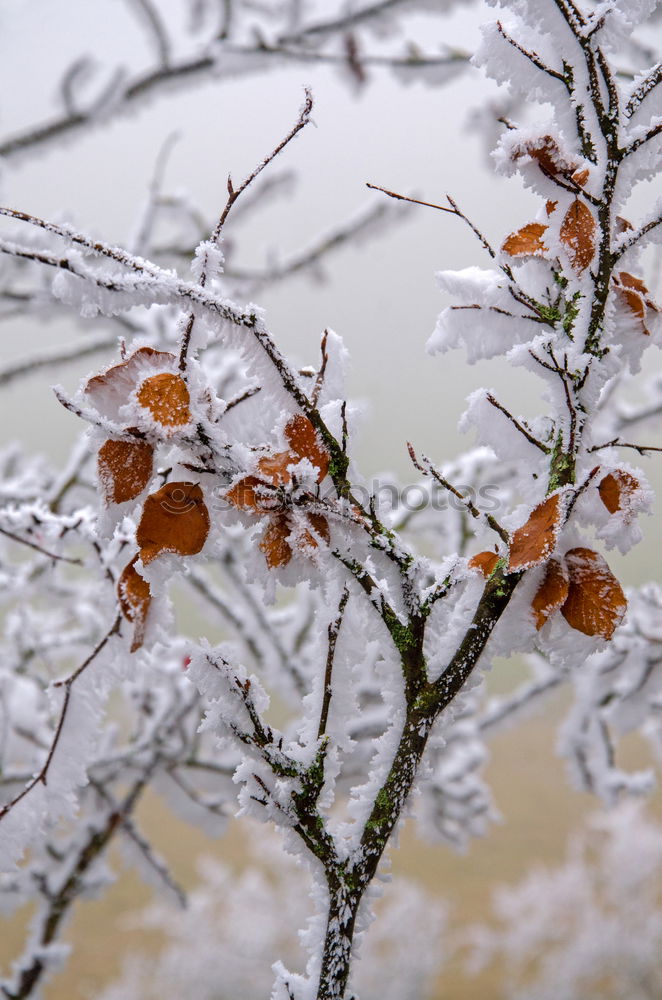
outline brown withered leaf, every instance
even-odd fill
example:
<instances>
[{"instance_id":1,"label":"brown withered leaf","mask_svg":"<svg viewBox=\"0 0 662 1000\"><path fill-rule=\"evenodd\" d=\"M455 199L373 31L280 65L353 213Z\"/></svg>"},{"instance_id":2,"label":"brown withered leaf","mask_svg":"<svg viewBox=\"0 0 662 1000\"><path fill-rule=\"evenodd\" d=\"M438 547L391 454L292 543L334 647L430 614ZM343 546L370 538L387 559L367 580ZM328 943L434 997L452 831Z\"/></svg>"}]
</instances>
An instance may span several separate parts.
<instances>
[{"instance_id":1,"label":"brown withered leaf","mask_svg":"<svg viewBox=\"0 0 662 1000\"><path fill-rule=\"evenodd\" d=\"M626 272L619 272L614 279L617 291L623 301L627 307L643 324L646 314L646 301L645 297L648 293L648 289L642 280ZM648 332L644 326L644 332Z\"/></svg>"},{"instance_id":2,"label":"brown withered leaf","mask_svg":"<svg viewBox=\"0 0 662 1000\"><path fill-rule=\"evenodd\" d=\"M574 199L567 211L560 228L560 240L566 247L573 266L578 272L585 270L590 264L593 258L595 250L595 236L596 224L592 213L586 204L579 199Z\"/></svg>"},{"instance_id":3,"label":"brown withered leaf","mask_svg":"<svg viewBox=\"0 0 662 1000\"><path fill-rule=\"evenodd\" d=\"M615 289L626 306L640 322L642 331L646 335L651 335L646 326L647 311L659 312L659 308L654 301L650 298L649 291L643 280L627 272L619 272L614 279Z\"/></svg>"},{"instance_id":4,"label":"brown withered leaf","mask_svg":"<svg viewBox=\"0 0 662 1000\"><path fill-rule=\"evenodd\" d=\"M619 272L618 276L618 280L624 287L633 289L645 296L650 293L643 280L626 272Z\"/></svg>"},{"instance_id":5,"label":"brown withered leaf","mask_svg":"<svg viewBox=\"0 0 662 1000\"><path fill-rule=\"evenodd\" d=\"M628 288L618 288L618 292L628 308L639 320L644 321L646 314L646 305L643 296L636 291ZM646 334L649 331L645 330Z\"/></svg>"},{"instance_id":6,"label":"brown withered leaf","mask_svg":"<svg viewBox=\"0 0 662 1000\"><path fill-rule=\"evenodd\" d=\"M587 183L590 173L588 167L583 169L577 169L572 175L572 180L579 186L583 187Z\"/></svg>"},{"instance_id":7,"label":"brown withered leaf","mask_svg":"<svg viewBox=\"0 0 662 1000\"><path fill-rule=\"evenodd\" d=\"M525 524L514 532L510 549L508 572L526 569L545 561L551 554L555 546L561 518L562 511L560 494L554 494L534 508Z\"/></svg>"},{"instance_id":8,"label":"brown withered leaf","mask_svg":"<svg viewBox=\"0 0 662 1000\"><path fill-rule=\"evenodd\" d=\"M567 160L561 152L555 139L549 135L545 135L533 140L526 141L515 155L515 160L526 153L536 161L543 171L552 176L562 175L566 176L572 173L576 168L576 164Z\"/></svg>"},{"instance_id":9,"label":"brown withered leaf","mask_svg":"<svg viewBox=\"0 0 662 1000\"><path fill-rule=\"evenodd\" d=\"M619 583L600 554L590 549L579 547L566 552L565 560L569 578L568 596L561 609L562 614L571 627L589 636L600 636L609 640L623 618L627 607L627 600Z\"/></svg>"},{"instance_id":10,"label":"brown withered leaf","mask_svg":"<svg viewBox=\"0 0 662 1000\"><path fill-rule=\"evenodd\" d=\"M270 519L260 543L260 548L265 555L266 561L269 568L276 568L287 565L292 557L292 549L288 539L291 532L287 515L281 515Z\"/></svg>"},{"instance_id":11,"label":"brown withered leaf","mask_svg":"<svg viewBox=\"0 0 662 1000\"><path fill-rule=\"evenodd\" d=\"M135 387L136 381L145 371L146 366L167 366L175 361L174 355L168 352L158 351L149 347L140 347L129 358L104 372L88 380L85 390L93 398L100 395L111 398L114 405L119 406L124 404Z\"/></svg>"},{"instance_id":12,"label":"brown withered leaf","mask_svg":"<svg viewBox=\"0 0 662 1000\"><path fill-rule=\"evenodd\" d=\"M328 523L325 517L318 513L308 513L306 516L314 532L324 543L328 545L330 541L330 535ZM313 532L305 531L301 540L301 543L304 548L317 548L319 543Z\"/></svg>"},{"instance_id":13,"label":"brown withered leaf","mask_svg":"<svg viewBox=\"0 0 662 1000\"><path fill-rule=\"evenodd\" d=\"M615 223L615 231L616 235L621 235L626 232L634 229L633 225L626 219L621 216L616 216Z\"/></svg>"},{"instance_id":14,"label":"brown withered leaf","mask_svg":"<svg viewBox=\"0 0 662 1000\"><path fill-rule=\"evenodd\" d=\"M558 201L552 200L547 200L545 204L546 213L548 217L554 212L558 204Z\"/></svg>"},{"instance_id":15,"label":"brown withered leaf","mask_svg":"<svg viewBox=\"0 0 662 1000\"><path fill-rule=\"evenodd\" d=\"M318 470L317 481L321 482L328 472L329 462L329 454L325 447L319 441L317 433L310 420L302 414L296 414L288 422L285 428L285 436L292 451L298 459L308 459Z\"/></svg>"},{"instance_id":16,"label":"brown withered leaf","mask_svg":"<svg viewBox=\"0 0 662 1000\"><path fill-rule=\"evenodd\" d=\"M155 421L168 428L175 428L188 424L191 418L189 405L190 399L188 389L184 380L180 375L167 372L162 372L145 379L140 386L137 393L137 399L141 406L148 410Z\"/></svg>"},{"instance_id":17,"label":"brown withered leaf","mask_svg":"<svg viewBox=\"0 0 662 1000\"><path fill-rule=\"evenodd\" d=\"M486 579L490 577L501 557L497 553L490 551L484 551L476 554L469 560L468 564L469 568L479 570Z\"/></svg>"},{"instance_id":18,"label":"brown withered leaf","mask_svg":"<svg viewBox=\"0 0 662 1000\"><path fill-rule=\"evenodd\" d=\"M201 550L206 540L210 525L209 515L200 486L189 482L171 482L147 497L136 534L142 560L145 565L162 553L170 552L182 555L193 555Z\"/></svg>"},{"instance_id":19,"label":"brown withered leaf","mask_svg":"<svg viewBox=\"0 0 662 1000\"><path fill-rule=\"evenodd\" d=\"M557 611L563 605L567 598L569 589L569 578L564 566L559 560L553 558L546 564L544 577L531 603L537 631L541 629L553 612Z\"/></svg>"},{"instance_id":20,"label":"brown withered leaf","mask_svg":"<svg viewBox=\"0 0 662 1000\"><path fill-rule=\"evenodd\" d=\"M102 487L106 503L122 503L136 498L148 484L152 476L153 462L153 449L150 444L140 441L135 442L109 439L99 449L97 463L99 480Z\"/></svg>"},{"instance_id":21,"label":"brown withered leaf","mask_svg":"<svg viewBox=\"0 0 662 1000\"><path fill-rule=\"evenodd\" d=\"M501 247L502 251L514 257L523 256L543 256L547 251L542 239L547 228L544 224L533 222L512 233L505 239Z\"/></svg>"},{"instance_id":22,"label":"brown withered leaf","mask_svg":"<svg viewBox=\"0 0 662 1000\"><path fill-rule=\"evenodd\" d=\"M288 465L294 463L298 460L298 456L294 455L290 452L280 452L265 456L258 461L258 468L261 474L275 486L284 485L288 484L291 480L291 476L288 470Z\"/></svg>"},{"instance_id":23,"label":"brown withered leaf","mask_svg":"<svg viewBox=\"0 0 662 1000\"><path fill-rule=\"evenodd\" d=\"M240 509L249 510L256 510L260 509L264 499L260 492L260 488L264 489L265 484L261 480L254 476L246 476L240 480L226 492L225 497L232 505Z\"/></svg>"},{"instance_id":24,"label":"brown withered leaf","mask_svg":"<svg viewBox=\"0 0 662 1000\"><path fill-rule=\"evenodd\" d=\"M134 634L130 652L134 652L142 646L144 639L146 621L151 602L151 592L149 583L140 576L134 566L139 556L135 556L125 568L119 578L117 586L117 591L121 612L128 621L134 623Z\"/></svg>"},{"instance_id":25,"label":"brown withered leaf","mask_svg":"<svg viewBox=\"0 0 662 1000\"><path fill-rule=\"evenodd\" d=\"M618 469L606 475L599 484L598 489L600 497L604 505L612 515L623 508L623 503L640 488L639 481L629 473L622 469Z\"/></svg>"}]
</instances>

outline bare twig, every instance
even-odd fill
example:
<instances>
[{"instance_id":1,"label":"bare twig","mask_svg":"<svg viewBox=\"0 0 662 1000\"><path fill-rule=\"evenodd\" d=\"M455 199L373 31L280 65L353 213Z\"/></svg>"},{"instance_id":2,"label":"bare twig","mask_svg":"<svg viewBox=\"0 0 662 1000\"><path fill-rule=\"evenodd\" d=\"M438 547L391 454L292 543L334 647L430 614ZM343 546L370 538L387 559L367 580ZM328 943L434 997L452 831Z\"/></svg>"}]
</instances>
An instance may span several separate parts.
<instances>
[{"instance_id":1,"label":"bare twig","mask_svg":"<svg viewBox=\"0 0 662 1000\"><path fill-rule=\"evenodd\" d=\"M587 450L590 452L596 452L605 448L616 447L632 449L638 452L641 456L645 456L647 452L662 452L662 447L658 446L650 446L624 442L617 438L613 439L600 445L594 445Z\"/></svg>"},{"instance_id":2,"label":"bare twig","mask_svg":"<svg viewBox=\"0 0 662 1000\"><path fill-rule=\"evenodd\" d=\"M645 99L662 81L662 62L659 62L639 84L630 96L625 107L625 113L626 117L631 118L636 112Z\"/></svg>"},{"instance_id":3,"label":"bare twig","mask_svg":"<svg viewBox=\"0 0 662 1000\"><path fill-rule=\"evenodd\" d=\"M317 407L321 391L323 387L328 361L327 343L328 337L328 330L325 330L323 334L320 348L321 354L321 364L316 377L315 383L311 397L311 404L315 407Z\"/></svg>"},{"instance_id":4,"label":"bare twig","mask_svg":"<svg viewBox=\"0 0 662 1000\"><path fill-rule=\"evenodd\" d=\"M533 66L550 77L560 82L567 87L567 82L563 75L545 64L536 53L528 50L509 35L504 28L501 22L497 20L497 30L507 43L523 55Z\"/></svg>"},{"instance_id":5,"label":"bare twig","mask_svg":"<svg viewBox=\"0 0 662 1000\"><path fill-rule=\"evenodd\" d=\"M333 690L332 685L332 671L336 645L349 595L349 589L345 586L342 592L336 617L328 626L327 658L326 662L323 697L318 728L318 741L325 735Z\"/></svg>"},{"instance_id":6,"label":"bare twig","mask_svg":"<svg viewBox=\"0 0 662 1000\"><path fill-rule=\"evenodd\" d=\"M251 398L261 391L261 386L252 386L233 398L227 402L224 414L225 414L243 402L250 398Z\"/></svg>"},{"instance_id":7,"label":"bare twig","mask_svg":"<svg viewBox=\"0 0 662 1000\"><path fill-rule=\"evenodd\" d=\"M550 454L551 449L540 441L523 426L491 393L487 393L486 398L490 404L504 414L517 430L533 445L545 454Z\"/></svg>"},{"instance_id":8,"label":"bare twig","mask_svg":"<svg viewBox=\"0 0 662 1000\"><path fill-rule=\"evenodd\" d=\"M480 511L470 499L466 497L449 482L441 474L425 456L419 461L412 445L408 442L407 446L413 464L421 473L434 479L445 489L459 499L475 519L484 519L506 544L509 544L510 537L508 533L491 514Z\"/></svg>"},{"instance_id":9,"label":"bare twig","mask_svg":"<svg viewBox=\"0 0 662 1000\"><path fill-rule=\"evenodd\" d=\"M432 208L452 214L458 214L456 209L421 200L395 192L370 182L366 182L366 187L386 194L389 197L401 201Z\"/></svg>"},{"instance_id":10,"label":"bare twig","mask_svg":"<svg viewBox=\"0 0 662 1000\"><path fill-rule=\"evenodd\" d=\"M73 558L59 555L48 550L30 540L23 538L0 526L0 534L18 543L26 546L53 560L64 562L75 565L82 565L82 560L78 558Z\"/></svg>"},{"instance_id":11,"label":"bare twig","mask_svg":"<svg viewBox=\"0 0 662 1000\"><path fill-rule=\"evenodd\" d=\"M142 255L147 249L151 235L160 201L160 191L166 167L171 153L180 136L180 132L174 131L169 134L164 141L158 153L149 187L147 202L137 229L136 234L131 242L132 248L136 254Z\"/></svg>"},{"instance_id":12,"label":"bare twig","mask_svg":"<svg viewBox=\"0 0 662 1000\"><path fill-rule=\"evenodd\" d=\"M141 21L145 26L158 58L159 64L162 69L168 69L170 65L170 42L165 25L158 10L150 0L130 0L131 4L135 7Z\"/></svg>"},{"instance_id":13,"label":"bare twig","mask_svg":"<svg viewBox=\"0 0 662 1000\"><path fill-rule=\"evenodd\" d=\"M262 172L311 120L310 116L313 108L313 98L309 89L305 87L305 102L294 125L287 134L248 176L244 180L239 187L235 188L229 174L227 181L228 197L226 203L212 234L211 239L212 244L218 244L224 225L233 206L241 195ZM182 372L186 370L188 352L195 319L195 315L192 311L189 316L183 333L179 359L179 367ZM203 269L199 279L199 286L204 289L207 279L207 272Z\"/></svg>"},{"instance_id":14,"label":"bare twig","mask_svg":"<svg viewBox=\"0 0 662 1000\"><path fill-rule=\"evenodd\" d=\"M50 746L46 759L40 770L24 789L13 799L0 808L0 821L39 783L46 785L48 772L63 731L70 700L72 686L76 680L87 668L100 653L112 636L118 632L121 619L119 615L109 630L82 664L66 679L55 683L54 687L64 686L65 690L64 698L53 739Z\"/></svg>"},{"instance_id":15,"label":"bare twig","mask_svg":"<svg viewBox=\"0 0 662 1000\"><path fill-rule=\"evenodd\" d=\"M20 361L8 365L0 370L0 386L5 385L20 377L29 376L35 372L45 368L57 367L114 347L117 341L117 336L102 335L98 337L90 337L74 344L68 345L58 349L30 356Z\"/></svg>"},{"instance_id":16,"label":"bare twig","mask_svg":"<svg viewBox=\"0 0 662 1000\"><path fill-rule=\"evenodd\" d=\"M234 188L230 175L227 182L228 192L228 199L215 228L212 235L212 241L217 243L228 215L236 201L241 195L259 175L281 152L310 121L313 108L313 100L311 90L305 87L305 100L294 125L286 135L277 145L245 179L238 188Z\"/></svg>"},{"instance_id":17,"label":"bare twig","mask_svg":"<svg viewBox=\"0 0 662 1000\"><path fill-rule=\"evenodd\" d=\"M615 263L629 250L638 243L641 239L658 226L662 224L662 215L651 220L634 233L621 242L614 251L613 257Z\"/></svg>"}]
</instances>

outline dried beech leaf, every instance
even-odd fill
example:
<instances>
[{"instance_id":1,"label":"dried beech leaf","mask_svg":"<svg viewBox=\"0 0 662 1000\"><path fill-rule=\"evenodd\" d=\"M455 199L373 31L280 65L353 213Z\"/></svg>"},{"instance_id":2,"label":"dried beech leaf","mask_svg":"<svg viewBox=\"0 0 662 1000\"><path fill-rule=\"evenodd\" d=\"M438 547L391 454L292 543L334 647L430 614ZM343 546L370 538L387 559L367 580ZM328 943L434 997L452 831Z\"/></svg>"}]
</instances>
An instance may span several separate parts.
<instances>
[{"instance_id":1,"label":"dried beech leaf","mask_svg":"<svg viewBox=\"0 0 662 1000\"><path fill-rule=\"evenodd\" d=\"M489 578L492 574L501 557L497 553L490 551L484 551L476 554L469 560L468 564L469 568L479 570L485 578Z\"/></svg>"},{"instance_id":2,"label":"dried beech leaf","mask_svg":"<svg viewBox=\"0 0 662 1000\"><path fill-rule=\"evenodd\" d=\"M265 484L255 476L247 476L240 480L226 492L225 497L232 505L240 509L249 510L256 510L260 509L264 499L259 490L265 488Z\"/></svg>"},{"instance_id":3,"label":"dried beech leaf","mask_svg":"<svg viewBox=\"0 0 662 1000\"><path fill-rule=\"evenodd\" d=\"M145 375L148 367L165 367L175 362L175 357L171 353L159 351L149 347L143 347L136 350L128 359L100 374L91 378L87 383L85 390L95 402L99 399L116 408L126 403L139 378Z\"/></svg>"},{"instance_id":4,"label":"dried beech leaf","mask_svg":"<svg viewBox=\"0 0 662 1000\"><path fill-rule=\"evenodd\" d=\"M633 225L626 219L620 216L616 216L615 223L615 231L616 235L621 235L626 232L634 229Z\"/></svg>"},{"instance_id":5,"label":"dried beech leaf","mask_svg":"<svg viewBox=\"0 0 662 1000\"><path fill-rule=\"evenodd\" d=\"M287 565L292 557L292 549L288 540L290 533L289 519L284 515L270 519L259 547L265 555L266 561L269 568L276 568Z\"/></svg>"},{"instance_id":6,"label":"dried beech leaf","mask_svg":"<svg viewBox=\"0 0 662 1000\"><path fill-rule=\"evenodd\" d=\"M166 427L178 427L188 424L191 418L189 405L190 401L188 389L184 380L180 375L166 372L162 372L144 380L138 389L137 398L141 406L148 410L155 421Z\"/></svg>"},{"instance_id":7,"label":"dried beech leaf","mask_svg":"<svg viewBox=\"0 0 662 1000\"><path fill-rule=\"evenodd\" d=\"M569 577L569 586L568 597L560 610L571 627L589 636L600 636L609 640L623 618L627 607L627 600L619 583L600 554L590 549L579 547L566 552L565 560Z\"/></svg>"},{"instance_id":8,"label":"dried beech leaf","mask_svg":"<svg viewBox=\"0 0 662 1000\"><path fill-rule=\"evenodd\" d=\"M170 552L182 555L193 555L202 549L209 531L210 519L200 486L189 482L170 482L155 493L149 495L146 500L136 535L143 563L148 564L161 553Z\"/></svg>"},{"instance_id":9,"label":"dried beech leaf","mask_svg":"<svg viewBox=\"0 0 662 1000\"><path fill-rule=\"evenodd\" d=\"M640 322L642 332L646 335L650 335L650 331L646 328L645 322L648 308L657 313L659 307L648 297L649 293L643 280L626 272L620 272L614 279L616 290L621 300L629 310Z\"/></svg>"},{"instance_id":10,"label":"dried beech leaf","mask_svg":"<svg viewBox=\"0 0 662 1000\"><path fill-rule=\"evenodd\" d=\"M329 455L327 450L320 444L317 433L309 419L301 414L296 414L288 422L285 428L285 436L292 451L298 459L308 459L318 470L317 482L321 482L328 472L329 462Z\"/></svg>"},{"instance_id":11,"label":"dried beech leaf","mask_svg":"<svg viewBox=\"0 0 662 1000\"><path fill-rule=\"evenodd\" d=\"M536 161L543 171L552 176L571 174L576 168L576 164L567 160L562 154L555 139L549 135L544 135L535 140L527 141L515 155L515 159L526 154Z\"/></svg>"},{"instance_id":12,"label":"dried beech leaf","mask_svg":"<svg viewBox=\"0 0 662 1000\"><path fill-rule=\"evenodd\" d=\"M515 531L512 539L508 567L508 572L526 569L542 562L550 556L555 546L562 512L560 494L554 494L533 509L526 523Z\"/></svg>"},{"instance_id":13,"label":"dried beech leaf","mask_svg":"<svg viewBox=\"0 0 662 1000\"><path fill-rule=\"evenodd\" d=\"M281 452L261 458L258 463L258 470L275 486L288 484L291 480L291 476L288 470L288 465L295 463L299 458L290 452Z\"/></svg>"},{"instance_id":14,"label":"dried beech leaf","mask_svg":"<svg viewBox=\"0 0 662 1000\"><path fill-rule=\"evenodd\" d=\"M548 251L542 241L542 237L547 228L544 224L533 222L512 233L507 237L502 245L502 251L514 257L521 256L541 256Z\"/></svg>"},{"instance_id":15,"label":"dried beech leaf","mask_svg":"<svg viewBox=\"0 0 662 1000\"><path fill-rule=\"evenodd\" d=\"M324 516L318 513L309 513L306 516L314 532L324 543L328 545L330 541L330 534L327 520ZM317 548L319 543L317 538L310 531L304 531L301 543L303 547Z\"/></svg>"},{"instance_id":16,"label":"dried beech leaf","mask_svg":"<svg viewBox=\"0 0 662 1000\"><path fill-rule=\"evenodd\" d=\"M574 268L580 272L587 268L593 259L595 248L595 236L596 224L592 213L586 204L578 199L574 199L567 211L560 228L560 241L565 245Z\"/></svg>"},{"instance_id":17,"label":"dried beech leaf","mask_svg":"<svg viewBox=\"0 0 662 1000\"><path fill-rule=\"evenodd\" d=\"M583 187L587 183L590 173L589 168L585 168L581 170L576 170L572 175L572 180L579 186Z\"/></svg>"},{"instance_id":18,"label":"dried beech leaf","mask_svg":"<svg viewBox=\"0 0 662 1000\"><path fill-rule=\"evenodd\" d=\"M150 444L140 441L134 442L108 439L99 449L97 462L99 479L102 486L106 503L122 503L136 498L148 484L152 476L153 460L153 449Z\"/></svg>"},{"instance_id":19,"label":"dried beech leaf","mask_svg":"<svg viewBox=\"0 0 662 1000\"><path fill-rule=\"evenodd\" d=\"M143 643L147 616L151 602L151 593L149 583L136 571L135 566L138 556L136 556L124 569L118 581L117 587L118 599L122 613L126 619L134 624L134 634L131 649L132 653L141 647Z\"/></svg>"},{"instance_id":20,"label":"dried beech leaf","mask_svg":"<svg viewBox=\"0 0 662 1000\"><path fill-rule=\"evenodd\" d=\"M547 200L545 205L546 213L548 217L554 212L558 204L558 201L552 200Z\"/></svg>"},{"instance_id":21,"label":"dried beech leaf","mask_svg":"<svg viewBox=\"0 0 662 1000\"><path fill-rule=\"evenodd\" d=\"M623 508L623 503L640 488L639 480L624 470L619 469L606 475L601 481L598 487L600 497L604 505L611 514L615 513Z\"/></svg>"},{"instance_id":22,"label":"dried beech leaf","mask_svg":"<svg viewBox=\"0 0 662 1000\"><path fill-rule=\"evenodd\" d=\"M618 292L630 311L639 319L643 321L646 314L646 306L643 297L637 292L631 289L625 288L618 288Z\"/></svg>"},{"instance_id":23,"label":"dried beech leaf","mask_svg":"<svg viewBox=\"0 0 662 1000\"><path fill-rule=\"evenodd\" d=\"M563 605L567 598L569 590L569 581L567 573L562 563L556 559L550 559L546 567L543 579L531 603L537 630L541 629L551 615Z\"/></svg>"},{"instance_id":24,"label":"dried beech leaf","mask_svg":"<svg viewBox=\"0 0 662 1000\"><path fill-rule=\"evenodd\" d=\"M649 293L649 291L642 279L632 275L627 272L620 272L618 275L618 280L624 287L633 289L645 296Z\"/></svg>"}]
</instances>

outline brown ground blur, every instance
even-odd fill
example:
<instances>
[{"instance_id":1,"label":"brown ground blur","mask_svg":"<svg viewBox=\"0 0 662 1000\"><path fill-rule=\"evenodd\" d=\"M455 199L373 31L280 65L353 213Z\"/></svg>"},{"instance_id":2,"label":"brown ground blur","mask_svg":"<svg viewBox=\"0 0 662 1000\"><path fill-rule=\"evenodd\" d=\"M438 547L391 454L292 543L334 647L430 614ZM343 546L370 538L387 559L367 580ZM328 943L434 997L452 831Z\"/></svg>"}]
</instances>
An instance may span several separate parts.
<instances>
[{"instance_id":1,"label":"brown ground blur","mask_svg":"<svg viewBox=\"0 0 662 1000\"><path fill-rule=\"evenodd\" d=\"M548 702L546 712L494 737L488 776L503 819L484 840L473 841L468 853L462 857L443 847L426 845L417 840L411 825L403 832L400 849L393 856L394 876L400 871L451 902L455 920L461 924L488 918L491 889L499 883L517 881L534 861L556 863L564 857L566 836L595 805L594 801L569 789L562 764L553 754L555 734L549 718L559 714L559 703ZM126 871L101 900L78 903L66 937L74 944L74 953L65 969L50 982L44 993L45 1000L90 1000L101 985L118 975L123 954L133 948L158 947L159 940L155 932L137 932L126 927L126 915L149 902L152 890L140 882L134 871ZM184 886L195 883L195 858L200 853L220 855L225 861L242 858L241 833L236 824L222 841L211 841L171 816L153 797L143 810L141 821ZM439 1000L498 1000L501 996L497 971L493 970L478 978L467 979L459 962L446 969L438 993ZM23 922L15 917L11 924L0 923L0 957L4 965L9 955L16 954L22 936ZM630 747L627 757L638 758L637 747Z\"/></svg>"}]
</instances>

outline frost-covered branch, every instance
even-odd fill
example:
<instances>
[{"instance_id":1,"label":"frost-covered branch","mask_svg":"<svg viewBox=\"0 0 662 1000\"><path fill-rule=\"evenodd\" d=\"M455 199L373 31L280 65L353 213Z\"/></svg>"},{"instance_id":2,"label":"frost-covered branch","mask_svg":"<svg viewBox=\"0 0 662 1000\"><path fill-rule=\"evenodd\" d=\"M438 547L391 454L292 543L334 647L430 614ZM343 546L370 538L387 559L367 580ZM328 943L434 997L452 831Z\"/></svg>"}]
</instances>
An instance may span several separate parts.
<instances>
[{"instance_id":1,"label":"frost-covered branch","mask_svg":"<svg viewBox=\"0 0 662 1000\"><path fill-rule=\"evenodd\" d=\"M44 297L87 316L129 316L116 358L59 400L87 431L61 474L11 452L1 457L0 591L7 605L7 630L0 671L0 744L5 775L0 830L3 857L18 868L10 893L19 903L33 880L46 903L67 910L116 829L130 841L145 872L176 892L168 871L122 809L127 790L148 783L187 818L218 829L235 809L280 830L287 849L306 860L317 910L307 934L308 964L296 975L277 963L272 1000L350 1000L353 956L391 843L419 788L422 822L455 846L484 829L493 811L481 777L485 735L564 683L575 689L560 741L577 783L609 800L649 788L650 774L620 768L618 736L631 725L659 741L659 653L662 607L656 587L625 594L601 550L632 548L653 497L642 470L623 463L619 450L652 451L625 428L619 387L660 333L660 314L637 264L649 221L636 228L616 214L657 156L654 86L640 82L636 121L613 60L614 43L633 26L612 7L597 16L567 0L536 0L535 9L513 2L511 23L487 25L476 60L538 110L534 124L518 125L513 107L495 156L500 172L519 175L540 200L538 214L493 245L451 197L443 206L380 189L392 198L430 206L464 221L480 242L489 268L441 272L440 285L453 297L429 343L432 353L464 346L470 361L500 356L542 381L542 412L526 420L488 388L472 393L461 427L477 431L479 447L449 464L411 452L424 504L412 511L394 483L366 482L357 466L354 413L344 387L345 351L339 336L325 327L306 365L286 357L259 306L240 304L219 243L248 189L256 206L256 179L311 118L310 95L286 137L228 195L213 228L182 194L175 199L178 216L199 238L188 279L154 261L155 214L163 201L159 165L132 251L16 209L1 209L12 231L1 241L11 294L25 277L43 282ZM297 4L274 9L275 27L255 47L306 45L312 58L329 55L320 41L380 20L401 5L389 0L316 22ZM495 659L525 653L531 675L521 689L497 703L487 698L480 679ZM141 4L164 79L179 68L173 39L154 4ZM177 633L170 594L177 578L209 635L197 642ZM24 979L7 985L6 996L30 996L42 974L41 955L55 940L59 919L22 964ZM235 39L245 6L225 3L214 21L223 45ZM323 243L289 265L295 271L320 259ZM355 75L362 65L356 39L344 40ZM76 79L68 83L68 114L75 105ZM105 716L119 699L122 725ZM647 412L660 410L659 387ZM268 712L278 698L278 727Z\"/></svg>"}]
</instances>

